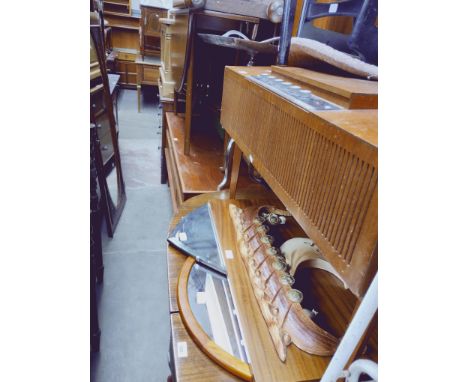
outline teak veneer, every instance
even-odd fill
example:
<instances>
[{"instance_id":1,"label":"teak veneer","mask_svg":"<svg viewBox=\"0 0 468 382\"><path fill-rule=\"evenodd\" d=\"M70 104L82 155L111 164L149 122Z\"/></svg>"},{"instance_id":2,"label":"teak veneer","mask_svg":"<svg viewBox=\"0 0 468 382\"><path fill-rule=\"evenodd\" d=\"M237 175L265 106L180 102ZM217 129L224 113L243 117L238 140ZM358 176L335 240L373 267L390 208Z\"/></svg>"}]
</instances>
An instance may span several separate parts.
<instances>
[{"instance_id":1,"label":"teak veneer","mask_svg":"<svg viewBox=\"0 0 468 382\"><path fill-rule=\"evenodd\" d=\"M173 112L166 112L164 116L165 120L165 145L165 158L168 171L171 194L174 209L176 212L182 202L196 195L215 192L224 175L219 168L223 165L224 157L223 142L217 135L216 131L207 129L192 134L190 150L188 156L184 152L185 131L184 126L184 116ZM249 179L246 167L242 166L240 170L239 181L239 188L261 192L262 187Z\"/></svg>"},{"instance_id":2,"label":"teak veneer","mask_svg":"<svg viewBox=\"0 0 468 382\"><path fill-rule=\"evenodd\" d=\"M244 154L251 158L256 169L295 218L307 234L318 246L326 258L339 273L356 296L363 296L377 268L377 191L378 159L377 136L377 85L373 82L326 75L308 70L288 67L225 67L221 120L222 126ZM308 110L275 92L264 87L249 79L249 75L260 73L286 79L297 86L341 107L337 110Z\"/></svg>"},{"instance_id":3,"label":"teak veneer","mask_svg":"<svg viewBox=\"0 0 468 382\"><path fill-rule=\"evenodd\" d=\"M230 372L246 381L252 381L253 377L248 364L228 353L215 343L205 332L195 317L190 307L189 299L187 290L189 275L193 265L197 262L189 256L184 263L180 272L177 286L178 290L177 295L180 314L186 328L189 332L192 338L198 345L201 350L217 363Z\"/></svg>"},{"instance_id":4,"label":"teak veneer","mask_svg":"<svg viewBox=\"0 0 468 382\"><path fill-rule=\"evenodd\" d=\"M205 355L199 348L197 344L193 341L184 325L179 313L173 313L171 316L171 333L173 345L172 352L172 357L174 360L174 366L177 382L240 382L241 380L222 368ZM179 357L177 353L178 344L184 343L187 347L187 357Z\"/></svg>"},{"instance_id":5,"label":"teak veneer","mask_svg":"<svg viewBox=\"0 0 468 382\"><path fill-rule=\"evenodd\" d=\"M229 200L229 192L227 191L199 195L183 202L170 224L170 229L174 228L182 216L208 202L214 219L216 235L222 254L229 248L235 254L233 259L225 258L231 290L251 361L250 369L255 381L301 381L319 379L325 370L330 358L308 354L291 345L288 351L288 357L285 363L281 362L277 356L266 325L257 302L241 257L236 248L235 228L230 219L228 205L232 203L243 208L254 205L273 204L279 207L282 203L271 193L247 191L238 192L238 200ZM306 298L312 299L320 312L320 325L338 338L342 337L352 316L357 300L351 292L343 289L340 281L326 272L314 269L296 282L300 284ZM177 288L185 288L183 283L178 285L178 279L187 279L189 270L193 264L193 259L187 257L168 244L168 268L170 307L171 312L183 315L185 308L179 308L182 303L178 295ZM184 319L191 340L203 349L203 355L213 352L218 355L216 348L210 340L205 337L199 325L192 325L190 320ZM284 239L292 237L304 237L304 231L293 221L284 228ZM175 362L183 362L186 368L185 373L192 373L198 369L198 355L193 357L189 353L190 360L184 359ZM234 375L228 378L223 373L215 377L212 373L205 381L238 380ZM192 380L183 378L178 380Z\"/></svg>"},{"instance_id":6,"label":"teak veneer","mask_svg":"<svg viewBox=\"0 0 468 382\"><path fill-rule=\"evenodd\" d=\"M209 202L216 229L216 234L220 249L224 256L226 250L231 250L234 254L233 260L224 257L227 268L232 293L246 344L250 356L252 373L255 381L276 382L301 381L318 379L322 376L331 357L326 357L307 354L292 344L288 350L288 357L284 363L278 357L259 306L256 299L247 273L236 245L236 232L229 215L229 202L241 208L257 204L271 204L271 201L263 201L213 200ZM291 237L295 235L291 231Z\"/></svg>"}]
</instances>

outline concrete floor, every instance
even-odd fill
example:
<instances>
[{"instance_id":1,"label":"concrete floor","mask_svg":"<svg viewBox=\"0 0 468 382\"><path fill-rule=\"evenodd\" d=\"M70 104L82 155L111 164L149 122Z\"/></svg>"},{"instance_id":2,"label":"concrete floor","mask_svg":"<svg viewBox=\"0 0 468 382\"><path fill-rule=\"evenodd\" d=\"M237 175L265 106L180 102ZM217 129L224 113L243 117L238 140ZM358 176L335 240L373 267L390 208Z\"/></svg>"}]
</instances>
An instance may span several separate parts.
<instances>
[{"instance_id":1,"label":"concrete floor","mask_svg":"<svg viewBox=\"0 0 468 382\"><path fill-rule=\"evenodd\" d=\"M91 381L100 382L154 382L166 381L169 371L167 360L170 330L167 282L166 245L166 234L172 211L168 185L160 185L160 159L161 129L160 130L161 111L157 106L156 97L149 92L143 95L141 114L137 112L137 102L136 91L132 90L122 89L119 98L119 143L127 197L127 202L113 238L109 239L104 228L103 239L104 281L98 292L98 301L101 332L101 352L91 356Z\"/></svg>"}]
</instances>

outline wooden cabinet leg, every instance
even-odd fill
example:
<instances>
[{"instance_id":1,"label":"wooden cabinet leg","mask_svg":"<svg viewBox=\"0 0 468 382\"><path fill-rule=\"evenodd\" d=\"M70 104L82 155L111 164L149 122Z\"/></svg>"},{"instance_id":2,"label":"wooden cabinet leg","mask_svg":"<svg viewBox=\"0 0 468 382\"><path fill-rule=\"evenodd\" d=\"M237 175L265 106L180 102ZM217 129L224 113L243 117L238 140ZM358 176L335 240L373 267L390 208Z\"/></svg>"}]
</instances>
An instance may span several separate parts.
<instances>
[{"instance_id":1,"label":"wooden cabinet leg","mask_svg":"<svg viewBox=\"0 0 468 382\"><path fill-rule=\"evenodd\" d=\"M161 154L161 172L160 176L161 184L166 184L168 180L167 165L167 159L165 154L165 150L167 147L166 136L167 132L166 131L167 127L166 116L166 108L165 103L163 103L162 112L162 126L161 124L162 131Z\"/></svg>"},{"instance_id":2,"label":"wooden cabinet leg","mask_svg":"<svg viewBox=\"0 0 468 382\"><path fill-rule=\"evenodd\" d=\"M138 108L138 112L140 112L140 108L141 96L141 85L138 84L137 87L137 98Z\"/></svg>"},{"instance_id":3,"label":"wooden cabinet leg","mask_svg":"<svg viewBox=\"0 0 468 382\"><path fill-rule=\"evenodd\" d=\"M240 168L241 163L242 153L237 144L234 144L234 151L231 170L230 184L229 188L230 196L231 199L235 199Z\"/></svg>"}]
</instances>

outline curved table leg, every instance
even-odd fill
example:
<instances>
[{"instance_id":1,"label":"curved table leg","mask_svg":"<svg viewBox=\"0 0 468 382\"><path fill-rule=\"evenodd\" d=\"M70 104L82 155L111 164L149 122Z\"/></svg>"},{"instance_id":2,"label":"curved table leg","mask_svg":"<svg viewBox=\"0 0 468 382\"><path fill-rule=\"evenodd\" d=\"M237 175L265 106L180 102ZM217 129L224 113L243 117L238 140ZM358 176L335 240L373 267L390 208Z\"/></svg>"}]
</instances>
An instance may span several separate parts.
<instances>
[{"instance_id":1,"label":"curved table leg","mask_svg":"<svg viewBox=\"0 0 468 382\"><path fill-rule=\"evenodd\" d=\"M137 85L137 96L138 108L138 112L140 112L140 108L141 94L141 85Z\"/></svg>"},{"instance_id":2,"label":"curved table leg","mask_svg":"<svg viewBox=\"0 0 468 382\"><path fill-rule=\"evenodd\" d=\"M223 179L219 185L217 186L217 190L220 191L221 190L227 185L230 174L231 167L232 163L232 153L235 143L234 139L231 138L228 143L226 148L223 167L224 169L224 175Z\"/></svg>"}]
</instances>

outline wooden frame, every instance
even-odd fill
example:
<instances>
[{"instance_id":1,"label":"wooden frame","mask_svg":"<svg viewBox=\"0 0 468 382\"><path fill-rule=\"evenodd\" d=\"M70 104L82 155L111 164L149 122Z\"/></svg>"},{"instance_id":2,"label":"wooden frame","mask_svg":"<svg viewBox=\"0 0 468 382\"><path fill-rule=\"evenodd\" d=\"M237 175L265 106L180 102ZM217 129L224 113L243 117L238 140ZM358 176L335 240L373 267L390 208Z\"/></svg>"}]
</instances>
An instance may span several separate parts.
<instances>
[{"instance_id":1,"label":"wooden frame","mask_svg":"<svg viewBox=\"0 0 468 382\"><path fill-rule=\"evenodd\" d=\"M252 381L253 377L248 364L230 354L218 346L205 332L195 317L190 307L187 288L190 272L193 266L197 262L192 257L188 257L181 269L178 280L177 289L178 292L177 297L180 315L185 326L194 340L202 351L210 357L214 361L230 372L246 381Z\"/></svg>"},{"instance_id":2,"label":"wooden frame","mask_svg":"<svg viewBox=\"0 0 468 382\"><path fill-rule=\"evenodd\" d=\"M106 112L106 116L109 122L113 149L113 163L115 167L117 178L117 186L118 198L116 202L112 200L107 183L100 147L99 141L95 142L96 156L96 166L98 173L98 178L104 210L104 215L106 220L108 235L112 237L121 215L126 202L125 184L123 178L116 126L115 116L113 110L113 102L111 97L109 83L105 63L103 42L101 38L102 34L99 26L91 26L91 36L98 60L102 80L104 103ZM91 109L91 122L95 122L94 114Z\"/></svg>"}]
</instances>

